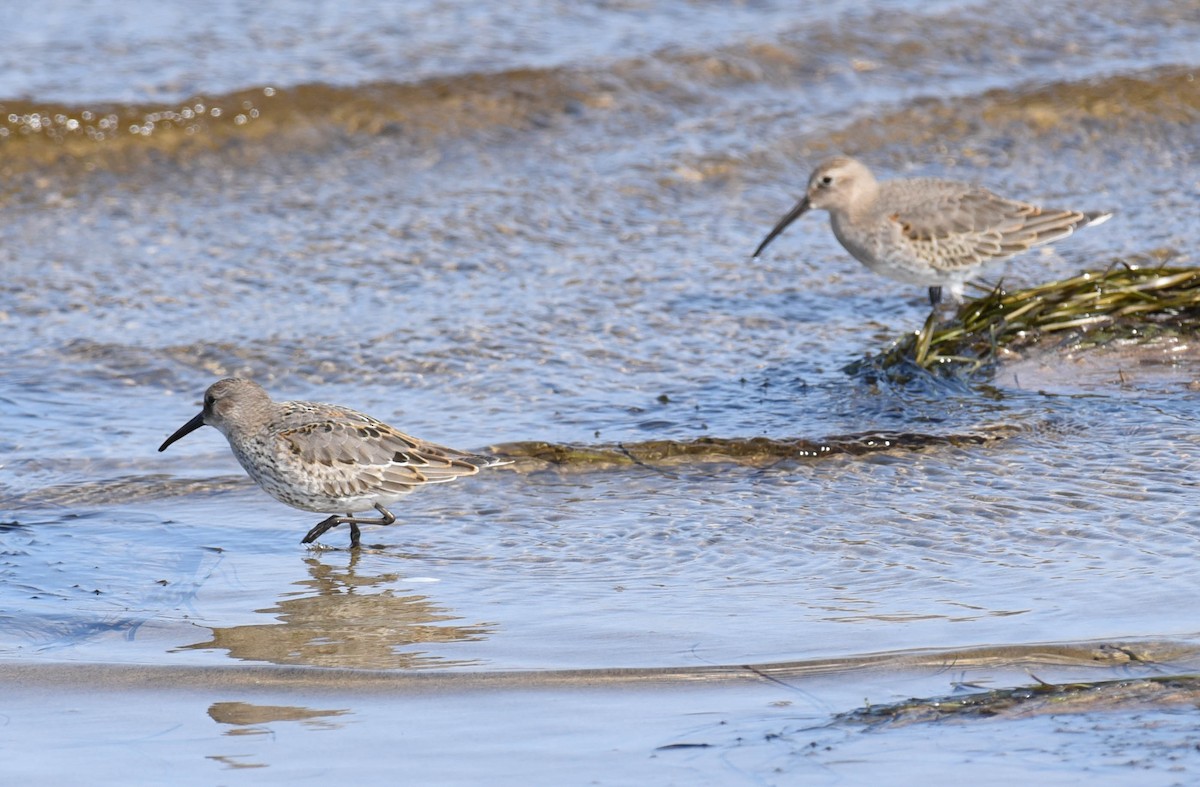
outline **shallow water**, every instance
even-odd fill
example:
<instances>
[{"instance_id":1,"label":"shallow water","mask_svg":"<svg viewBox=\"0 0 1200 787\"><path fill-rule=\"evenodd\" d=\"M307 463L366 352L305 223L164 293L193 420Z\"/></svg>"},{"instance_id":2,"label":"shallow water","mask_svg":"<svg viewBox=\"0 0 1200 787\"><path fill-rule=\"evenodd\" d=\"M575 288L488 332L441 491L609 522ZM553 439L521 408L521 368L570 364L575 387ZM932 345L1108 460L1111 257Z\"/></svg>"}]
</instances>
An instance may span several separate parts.
<instances>
[{"instance_id":1,"label":"shallow water","mask_svg":"<svg viewBox=\"0 0 1200 787\"><path fill-rule=\"evenodd\" d=\"M922 380L903 386L854 378L842 368L924 321L920 289L878 279L842 251L819 213L794 225L756 262L746 256L798 194L813 163L834 150L859 155L884 174L957 176L1048 204L1119 211L1115 220L997 270L1011 284L1041 282L1122 260L1194 261L1200 137L1194 2L1145 3L832 3L798 16L794 4L360 4L348 14L309 4L216 4L205 18L134 6L105 15L73 2L22 10L0 34L0 325L5 372L0 393L0 666L94 664L60 744L62 774L137 759L204 758L211 769L259 766L281 779L351 762L405 718L409 767L431 777L468 752L484 772L521 782L533 757L554 782L791 781L978 771L1065 784L1094 766L1113 783L1144 783L1145 769L1116 765L1115 715L1070 722L1074 750L1045 742L1045 719L1013 723L1034 753L1017 759L976 730L954 733L974 758L945 755L952 745L918 730L816 735L843 755L807 754L807 731L870 698L947 691L945 672L840 673L796 688L766 682L698 688L542 680L554 670L674 669L826 659L849 664L868 653L1130 640L1200 645L1190 606L1196 590L1195 361L1190 352L1034 359L987 384ZM204 387L225 375L253 376L279 398L335 400L425 438L468 449L548 443L607 447L708 437L822 440L881 432L937 439L809 458L556 465L529 459L411 497L393 528L367 528L358 555L335 530L313 551L297 543L317 518L279 505L246 480L216 430L204 429L159 455L158 443L197 411ZM518 670L536 685L480 695L450 679L431 695L338 693L315 667L471 675ZM307 668L305 682L254 694L185 681L166 698L119 683L118 665L209 670ZM58 727L37 683L0 669L12 692L12 767L32 770L19 744ZM1198 767L1171 708L1143 728L1145 751L1177 758L1150 771ZM971 678L1020 683L1003 659ZM709 748L662 750L700 729ZM338 737L340 755L308 753L321 736ZM1058 677L1091 674L1081 658Z\"/></svg>"}]
</instances>

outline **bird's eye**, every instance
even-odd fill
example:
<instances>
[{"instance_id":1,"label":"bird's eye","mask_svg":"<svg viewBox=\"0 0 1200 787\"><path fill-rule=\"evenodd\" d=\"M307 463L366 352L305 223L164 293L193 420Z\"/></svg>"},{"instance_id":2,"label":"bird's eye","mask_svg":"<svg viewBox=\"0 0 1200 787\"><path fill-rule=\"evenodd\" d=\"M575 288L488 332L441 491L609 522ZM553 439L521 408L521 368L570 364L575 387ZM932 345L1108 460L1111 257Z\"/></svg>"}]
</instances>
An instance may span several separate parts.
<instances>
[{"instance_id":1,"label":"bird's eye","mask_svg":"<svg viewBox=\"0 0 1200 787\"><path fill-rule=\"evenodd\" d=\"M205 407L212 407L215 403L215 397L211 395L206 395L204 401Z\"/></svg>"},{"instance_id":2,"label":"bird's eye","mask_svg":"<svg viewBox=\"0 0 1200 787\"><path fill-rule=\"evenodd\" d=\"M819 180L822 185L830 185L833 181L832 176L826 175Z\"/></svg>"}]
</instances>

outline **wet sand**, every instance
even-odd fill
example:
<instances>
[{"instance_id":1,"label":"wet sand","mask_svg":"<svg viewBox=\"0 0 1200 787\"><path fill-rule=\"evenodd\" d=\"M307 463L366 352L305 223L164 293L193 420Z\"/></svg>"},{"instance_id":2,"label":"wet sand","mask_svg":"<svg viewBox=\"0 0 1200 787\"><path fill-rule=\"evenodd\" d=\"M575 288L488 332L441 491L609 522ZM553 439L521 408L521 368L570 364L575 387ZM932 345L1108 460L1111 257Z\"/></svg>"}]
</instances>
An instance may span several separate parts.
<instances>
[{"instance_id":1,"label":"wet sand","mask_svg":"<svg viewBox=\"0 0 1200 787\"><path fill-rule=\"evenodd\" d=\"M264 768L288 778L308 778L343 769L346 758L364 757L354 771L369 780L402 768L406 779L450 784L527 782L531 778L567 784L595 781L598 768L607 783L683 781L708 784L756 780L829 778L860 745L854 716L830 724L826 708L869 698L864 712L902 692L954 691L958 698L980 693L987 682L1019 682L1032 673L1040 681L1154 678L1200 667L1196 646L1165 642L1097 642L975 649L970 651L880 654L856 659L679 669L623 669L453 673L258 667L167 668L151 665L1 664L11 746L35 742L45 758L36 770L16 772L45 783L86 770L102 780L135 768L142 778L170 778L201 784L235 769ZM1184 725L1193 694L1151 697L1132 689L1074 709L1060 701L1049 735L1038 718L1014 713L1003 736L1023 757L1058 761L1045 783L1070 784L1073 767L1110 774L1114 771L1088 750L1068 755L1074 713L1093 718L1136 711L1133 721L1124 721L1125 747L1177 762L1173 746L1139 741L1142 729ZM990 762L989 785L1012 769L1001 753L989 754L975 743L996 719L939 729L933 738L918 725L875 726L873 747L904 746L908 756L934 763L939 778L958 778ZM194 761L185 774L175 773L179 757ZM46 692L58 698L49 708Z\"/></svg>"},{"instance_id":2,"label":"wet sand","mask_svg":"<svg viewBox=\"0 0 1200 787\"><path fill-rule=\"evenodd\" d=\"M545 7L367 3L339 15L282 0L259 8L219 2L202 19L64 4L21 12L0 35L0 362L0 679L6 687L6 772L29 783L148 780L203 783L345 777L367 782L687 784L934 781L1139 784L1184 781L1198 768L1193 705L1167 698L1033 718L904 727L843 722L862 707L1049 681L1140 679L1195 671L1196 367L1188 344L1030 353L984 381L864 379L843 370L925 321L925 293L877 277L847 256L821 220L805 218L755 263L747 257L825 154L852 153L884 176L952 176L1036 202L1118 210L1110 223L991 272L983 283L1038 283L1121 262L1194 263L1199 105L1195 3L833 3L801 11L787 4ZM218 376L249 375L286 398L342 402L449 446L508 449L516 465L406 502L394 527L368 529L356 555L336 530L315 550L298 543L318 518L278 505L249 482L214 429L163 455L154 451Z\"/></svg>"}]
</instances>

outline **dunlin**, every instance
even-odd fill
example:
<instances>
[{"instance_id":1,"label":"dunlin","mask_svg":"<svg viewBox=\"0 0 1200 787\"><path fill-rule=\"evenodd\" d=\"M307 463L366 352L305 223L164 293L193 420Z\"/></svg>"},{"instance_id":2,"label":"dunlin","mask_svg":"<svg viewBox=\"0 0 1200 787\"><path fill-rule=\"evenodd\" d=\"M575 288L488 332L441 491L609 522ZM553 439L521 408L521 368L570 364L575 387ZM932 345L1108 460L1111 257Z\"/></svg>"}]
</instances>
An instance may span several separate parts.
<instances>
[{"instance_id":1,"label":"dunlin","mask_svg":"<svg viewBox=\"0 0 1200 787\"><path fill-rule=\"evenodd\" d=\"M1113 214L1048 209L1000 196L984 188L964 182L927 178L878 181L867 167L853 158L835 157L819 165L810 177L806 192L793 209L781 218L754 252L754 258L791 223L811 209L828 211L835 236L846 250L873 271L899 281L928 286L930 302L936 308L946 287L952 302L962 303L965 283L990 263L1002 261L1023 251L1067 237L1079 228L1099 224Z\"/></svg>"},{"instance_id":2,"label":"dunlin","mask_svg":"<svg viewBox=\"0 0 1200 787\"><path fill-rule=\"evenodd\" d=\"M505 463L492 457L473 455L413 438L368 415L336 405L301 401L274 402L263 388L252 380L231 378L215 382L205 392L203 410L163 442L160 451L205 424L216 427L227 439L232 451L250 477L277 500L299 509L318 513L347 512L344 516L333 514L311 529L301 543L310 543L339 524L350 525L352 547L359 546L360 524L391 525L396 519L387 508L418 487L477 473L480 468ZM373 508L381 515L379 519L354 517L353 512Z\"/></svg>"}]
</instances>

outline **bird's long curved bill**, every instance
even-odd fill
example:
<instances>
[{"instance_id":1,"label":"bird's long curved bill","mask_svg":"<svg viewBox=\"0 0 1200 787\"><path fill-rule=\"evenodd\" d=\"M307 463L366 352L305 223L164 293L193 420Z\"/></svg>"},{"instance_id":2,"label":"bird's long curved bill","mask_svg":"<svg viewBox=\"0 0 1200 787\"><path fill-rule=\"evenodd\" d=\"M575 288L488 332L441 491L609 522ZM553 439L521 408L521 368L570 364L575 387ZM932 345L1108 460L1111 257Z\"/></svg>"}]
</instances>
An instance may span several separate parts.
<instances>
[{"instance_id":1,"label":"bird's long curved bill","mask_svg":"<svg viewBox=\"0 0 1200 787\"><path fill-rule=\"evenodd\" d=\"M781 218L753 253L751 258L757 258L761 253L776 237L782 233L787 226L808 211L810 207L809 201L806 195L786 215Z\"/></svg>"},{"instance_id":2,"label":"bird's long curved bill","mask_svg":"<svg viewBox=\"0 0 1200 787\"><path fill-rule=\"evenodd\" d=\"M204 425L203 412L201 412L186 423L165 440L157 451L162 452L170 445L188 434Z\"/></svg>"}]
</instances>

